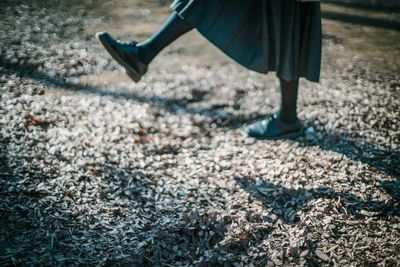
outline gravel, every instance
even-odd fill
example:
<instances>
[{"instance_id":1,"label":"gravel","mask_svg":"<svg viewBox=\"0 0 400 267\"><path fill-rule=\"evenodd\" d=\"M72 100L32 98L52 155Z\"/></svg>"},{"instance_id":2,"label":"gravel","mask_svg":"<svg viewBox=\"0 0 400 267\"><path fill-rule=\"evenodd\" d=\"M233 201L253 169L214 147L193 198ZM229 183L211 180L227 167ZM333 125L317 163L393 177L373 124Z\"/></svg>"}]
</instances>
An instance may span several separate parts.
<instances>
[{"instance_id":1,"label":"gravel","mask_svg":"<svg viewBox=\"0 0 400 267\"><path fill-rule=\"evenodd\" d=\"M245 70L233 64L220 65L188 64L172 69L169 61L160 59L141 83L135 84L120 81L101 86L86 81L89 76L100 77L105 73L118 73L122 71L92 37L85 36L83 27L101 23L101 19L85 12L60 11L22 4L5 6L0 9L0 175L0 265L19 265L212 266L351 265L397 266L400 261L400 122L400 82L398 73L364 69L364 61L330 57L332 53L345 48L333 38L325 35L323 72L320 84L301 82L300 115L307 127L306 134L297 140L259 141L245 137L242 132L245 125L274 111L279 95L273 75L263 76Z\"/></svg>"}]
</instances>

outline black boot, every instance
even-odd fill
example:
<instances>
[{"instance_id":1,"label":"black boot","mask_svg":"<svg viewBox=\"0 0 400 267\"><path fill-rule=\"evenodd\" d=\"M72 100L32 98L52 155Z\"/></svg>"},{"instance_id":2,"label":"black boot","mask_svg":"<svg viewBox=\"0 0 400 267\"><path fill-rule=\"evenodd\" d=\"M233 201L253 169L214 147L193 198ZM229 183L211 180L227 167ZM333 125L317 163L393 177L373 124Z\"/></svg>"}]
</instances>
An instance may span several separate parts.
<instances>
[{"instance_id":1,"label":"black boot","mask_svg":"<svg viewBox=\"0 0 400 267\"><path fill-rule=\"evenodd\" d=\"M289 124L284 122L275 114L266 119L255 123L251 125L245 129L247 136L259 139L277 140L278 139L290 139L295 138L299 136L303 133L303 127L302 123L298 120L295 122Z\"/></svg>"},{"instance_id":2,"label":"black boot","mask_svg":"<svg viewBox=\"0 0 400 267\"><path fill-rule=\"evenodd\" d=\"M106 49L113 58L126 69L126 72L130 78L136 82L138 82L145 73L146 73L148 65L143 62L140 57L139 52L139 48L136 42L123 42L116 39L106 32L100 32L96 34L96 35Z\"/></svg>"}]
</instances>

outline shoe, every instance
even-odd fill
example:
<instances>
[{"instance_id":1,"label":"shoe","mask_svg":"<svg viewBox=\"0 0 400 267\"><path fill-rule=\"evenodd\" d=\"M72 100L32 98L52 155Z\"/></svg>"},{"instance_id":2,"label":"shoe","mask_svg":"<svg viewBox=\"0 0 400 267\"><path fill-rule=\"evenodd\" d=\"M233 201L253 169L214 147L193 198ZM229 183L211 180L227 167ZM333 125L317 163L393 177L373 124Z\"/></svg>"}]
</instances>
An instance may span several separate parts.
<instances>
[{"instance_id":1,"label":"shoe","mask_svg":"<svg viewBox=\"0 0 400 267\"><path fill-rule=\"evenodd\" d=\"M126 72L130 78L136 82L138 82L146 72L148 65L142 62L139 55L139 49L136 42L132 41L128 42L123 42L114 38L106 32L100 32L95 35L100 41L112 57L120 64L126 69Z\"/></svg>"},{"instance_id":2,"label":"shoe","mask_svg":"<svg viewBox=\"0 0 400 267\"><path fill-rule=\"evenodd\" d=\"M299 120L294 123L289 124L279 120L277 114L274 114L266 119L255 123L246 128L245 131L246 135L258 139L266 139L270 140L287 139L292 139L298 137L303 134L303 125Z\"/></svg>"}]
</instances>

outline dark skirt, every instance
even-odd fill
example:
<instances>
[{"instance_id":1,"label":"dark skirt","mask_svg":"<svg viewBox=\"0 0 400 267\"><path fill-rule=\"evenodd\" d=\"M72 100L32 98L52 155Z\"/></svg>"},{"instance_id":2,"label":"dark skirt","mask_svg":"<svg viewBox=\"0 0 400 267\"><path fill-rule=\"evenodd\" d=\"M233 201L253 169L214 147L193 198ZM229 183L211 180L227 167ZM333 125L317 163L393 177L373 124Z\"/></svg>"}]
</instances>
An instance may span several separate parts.
<instances>
[{"instance_id":1,"label":"dark skirt","mask_svg":"<svg viewBox=\"0 0 400 267\"><path fill-rule=\"evenodd\" d=\"M237 62L249 69L262 73L270 71L276 71L278 77L288 80L304 77L308 80L318 82L320 75L322 34L321 25L321 11L319 2L311 2L303 3L292 0L242 0L238 1L228 0L176 0L171 6L179 15L191 24L212 43Z\"/></svg>"}]
</instances>

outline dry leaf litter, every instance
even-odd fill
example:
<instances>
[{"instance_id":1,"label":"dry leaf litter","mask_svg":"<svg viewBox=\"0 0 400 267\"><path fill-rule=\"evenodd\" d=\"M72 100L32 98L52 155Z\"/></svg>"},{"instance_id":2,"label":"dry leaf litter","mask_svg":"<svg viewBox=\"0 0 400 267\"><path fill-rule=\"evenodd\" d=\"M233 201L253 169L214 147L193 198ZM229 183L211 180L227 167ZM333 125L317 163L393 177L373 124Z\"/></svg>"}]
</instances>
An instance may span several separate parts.
<instances>
[{"instance_id":1,"label":"dry leaf litter","mask_svg":"<svg viewBox=\"0 0 400 267\"><path fill-rule=\"evenodd\" d=\"M362 60L350 62L324 57L321 84L301 82L300 115L308 127L305 136L297 140L257 141L246 137L241 133L245 125L274 111L279 98L274 75L262 76L245 70L233 64L200 66L192 64L172 68L166 60L160 60L140 83L121 82L102 87L83 83L80 76L122 71L103 50L92 36L83 36L82 29L86 24L103 22L86 12L51 11L38 6L12 5L1 9L0 52L0 265L52 265L179 266L262 266L305 265L396 266L400 263L399 183L400 165L400 86L398 73L377 73L362 68ZM345 48L326 35L324 41L325 53Z\"/></svg>"}]
</instances>

